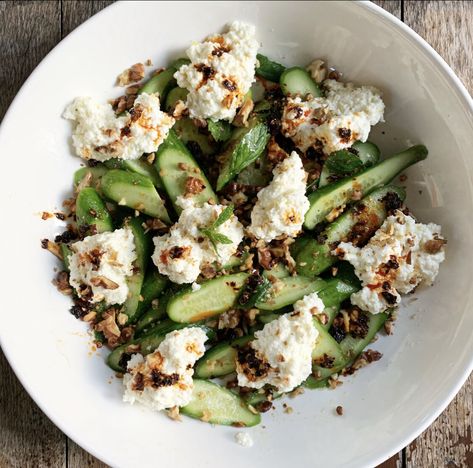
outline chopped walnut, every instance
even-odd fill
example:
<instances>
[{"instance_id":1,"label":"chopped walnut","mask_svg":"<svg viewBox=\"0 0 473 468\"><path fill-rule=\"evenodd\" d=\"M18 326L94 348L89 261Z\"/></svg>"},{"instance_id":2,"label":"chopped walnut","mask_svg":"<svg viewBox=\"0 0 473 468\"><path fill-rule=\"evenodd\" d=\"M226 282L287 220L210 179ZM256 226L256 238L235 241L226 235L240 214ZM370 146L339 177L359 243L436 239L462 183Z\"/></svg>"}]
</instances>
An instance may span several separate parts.
<instances>
[{"instance_id":1,"label":"chopped walnut","mask_svg":"<svg viewBox=\"0 0 473 468\"><path fill-rule=\"evenodd\" d=\"M341 206L334 208L333 208L330 212L325 218L328 222L332 222L342 214L346 206L347 205L343 204Z\"/></svg>"},{"instance_id":2,"label":"chopped walnut","mask_svg":"<svg viewBox=\"0 0 473 468\"><path fill-rule=\"evenodd\" d=\"M339 405L339 406L336 407L336 414L340 416L342 416L344 412L343 407Z\"/></svg>"},{"instance_id":3,"label":"chopped walnut","mask_svg":"<svg viewBox=\"0 0 473 468\"><path fill-rule=\"evenodd\" d=\"M144 65L141 63L136 63L129 68L123 71L117 78L117 83L116 81L117 86L122 86L120 87L126 86L132 83L135 83L143 79L145 71Z\"/></svg>"},{"instance_id":4,"label":"chopped walnut","mask_svg":"<svg viewBox=\"0 0 473 468\"><path fill-rule=\"evenodd\" d=\"M316 83L320 83L324 81L327 75L327 68L325 63L323 60L317 59L312 62L308 65L306 69L310 74L312 78Z\"/></svg>"},{"instance_id":5,"label":"chopped walnut","mask_svg":"<svg viewBox=\"0 0 473 468\"><path fill-rule=\"evenodd\" d=\"M182 419L180 415L180 411L178 406L174 406L174 407L168 409L166 413L169 418L175 421L182 421Z\"/></svg>"},{"instance_id":6,"label":"chopped walnut","mask_svg":"<svg viewBox=\"0 0 473 468\"><path fill-rule=\"evenodd\" d=\"M235 328L239 325L241 317L241 311L237 309L231 309L218 316L218 329L230 328L231 329Z\"/></svg>"},{"instance_id":7,"label":"chopped walnut","mask_svg":"<svg viewBox=\"0 0 473 468\"><path fill-rule=\"evenodd\" d=\"M128 316L127 315L123 313L119 313L117 319L118 324L122 326L126 324L128 320Z\"/></svg>"},{"instance_id":8,"label":"chopped walnut","mask_svg":"<svg viewBox=\"0 0 473 468\"><path fill-rule=\"evenodd\" d=\"M203 183L201 179L190 176L186 179L185 186L184 198L185 197L187 197L201 193L205 188L205 184Z\"/></svg>"},{"instance_id":9,"label":"chopped walnut","mask_svg":"<svg viewBox=\"0 0 473 468\"><path fill-rule=\"evenodd\" d=\"M211 416L212 416L210 411L208 410L203 410L203 413L200 419L201 421L205 422L209 422L211 420Z\"/></svg>"},{"instance_id":10,"label":"chopped walnut","mask_svg":"<svg viewBox=\"0 0 473 468\"><path fill-rule=\"evenodd\" d=\"M119 285L115 282L104 276L96 276L92 278L91 278L90 282L93 286L105 288L104 289L114 290L119 288Z\"/></svg>"},{"instance_id":11,"label":"chopped walnut","mask_svg":"<svg viewBox=\"0 0 473 468\"><path fill-rule=\"evenodd\" d=\"M102 320L95 325L95 330L103 333L110 345L114 344L118 344L117 339L120 337L121 333L115 319L115 310L111 309L104 312L102 316Z\"/></svg>"},{"instance_id":12,"label":"chopped walnut","mask_svg":"<svg viewBox=\"0 0 473 468\"><path fill-rule=\"evenodd\" d=\"M66 271L62 271L57 274L57 275L55 280L53 280L53 284L57 287L58 291L65 295L71 295L73 291L72 288L69 283L69 273Z\"/></svg>"},{"instance_id":13,"label":"chopped walnut","mask_svg":"<svg viewBox=\"0 0 473 468\"><path fill-rule=\"evenodd\" d=\"M254 107L254 101L248 97L238 111L232 123L234 126L241 127L248 127L248 119L250 114Z\"/></svg>"},{"instance_id":14,"label":"chopped walnut","mask_svg":"<svg viewBox=\"0 0 473 468\"><path fill-rule=\"evenodd\" d=\"M175 105L172 114L173 117L178 120L188 115L188 109L186 105L182 100L178 100Z\"/></svg>"},{"instance_id":15,"label":"chopped walnut","mask_svg":"<svg viewBox=\"0 0 473 468\"><path fill-rule=\"evenodd\" d=\"M58 244L47 239L43 239L41 242L42 248L46 249L47 250L57 257L57 258L61 260L63 259L62 254L60 248Z\"/></svg>"},{"instance_id":16,"label":"chopped walnut","mask_svg":"<svg viewBox=\"0 0 473 468\"><path fill-rule=\"evenodd\" d=\"M272 135L268 143L267 150L267 158L269 162L275 165L279 164L281 162L289 156L287 152L282 148L279 145L276 141L275 137Z\"/></svg>"},{"instance_id":17,"label":"chopped walnut","mask_svg":"<svg viewBox=\"0 0 473 468\"><path fill-rule=\"evenodd\" d=\"M92 322L96 319L97 315L97 313L96 311L92 311L88 313L82 318L83 321L88 322Z\"/></svg>"},{"instance_id":18,"label":"chopped walnut","mask_svg":"<svg viewBox=\"0 0 473 468\"><path fill-rule=\"evenodd\" d=\"M424 245L424 249L427 253L431 254L435 254L439 252L440 252L443 247L447 242L445 239L442 239L437 237L435 238L427 241Z\"/></svg>"}]
</instances>

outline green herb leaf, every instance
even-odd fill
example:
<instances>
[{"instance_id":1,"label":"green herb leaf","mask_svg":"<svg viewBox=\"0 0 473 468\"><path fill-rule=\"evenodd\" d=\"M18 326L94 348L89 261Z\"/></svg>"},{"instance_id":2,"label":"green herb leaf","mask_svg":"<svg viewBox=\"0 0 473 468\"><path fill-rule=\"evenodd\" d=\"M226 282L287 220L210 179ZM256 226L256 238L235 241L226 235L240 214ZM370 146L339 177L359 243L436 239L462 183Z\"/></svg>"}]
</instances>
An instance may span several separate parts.
<instances>
[{"instance_id":1,"label":"green herb leaf","mask_svg":"<svg viewBox=\"0 0 473 468\"><path fill-rule=\"evenodd\" d=\"M363 164L360 158L356 155L346 150L340 150L330 154L325 163L330 172L331 173L337 175L349 175L355 173L359 170L363 168Z\"/></svg>"},{"instance_id":2,"label":"green herb leaf","mask_svg":"<svg viewBox=\"0 0 473 468\"><path fill-rule=\"evenodd\" d=\"M272 61L265 56L261 54L257 54L257 59L259 63L259 66L256 70L256 74L270 81L274 82L279 83L280 78L281 74L285 71L285 67L277 62Z\"/></svg>"},{"instance_id":3,"label":"green herb leaf","mask_svg":"<svg viewBox=\"0 0 473 468\"><path fill-rule=\"evenodd\" d=\"M242 171L246 167L257 159L261 155L265 148L270 136L266 125L262 123L258 123L246 133L233 151L230 168L230 172L233 177Z\"/></svg>"},{"instance_id":4,"label":"green herb leaf","mask_svg":"<svg viewBox=\"0 0 473 468\"><path fill-rule=\"evenodd\" d=\"M223 244L232 244L232 240L228 237L223 234L219 233L215 231L212 231L211 238L212 241L216 243Z\"/></svg>"},{"instance_id":5,"label":"green herb leaf","mask_svg":"<svg viewBox=\"0 0 473 468\"><path fill-rule=\"evenodd\" d=\"M232 128L231 124L225 121L214 121L208 118L207 123L207 127L209 132L213 138L217 142L223 142L228 140L231 136L232 132Z\"/></svg>"},{"instance_id":6,"label":"green herb leaf","mask_svg":"<svg viewBox=\"0 0 473 468\"><path fill-rule=\"evenodd\" d=\"M216 229L217 228L223 224L232 217L234 209L234 205L232 204L226 207L220 214L217 219L216 219L212 225L212 228Z\"/></svg>"}]
</instances>

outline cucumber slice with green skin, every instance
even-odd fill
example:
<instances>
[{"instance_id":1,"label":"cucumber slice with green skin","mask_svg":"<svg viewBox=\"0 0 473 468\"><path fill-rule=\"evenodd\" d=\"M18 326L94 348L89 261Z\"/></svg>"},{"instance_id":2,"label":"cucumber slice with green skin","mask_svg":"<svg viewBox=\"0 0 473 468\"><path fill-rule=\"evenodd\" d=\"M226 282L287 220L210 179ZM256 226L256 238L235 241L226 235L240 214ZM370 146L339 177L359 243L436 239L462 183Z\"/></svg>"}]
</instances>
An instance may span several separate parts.
<instances>
[{"instance_id":1,"label":"cucumber slice with green skin","mask_svg":"<svg viewBox=\"0 0 473 468\"><path fill-rule=\"evenodd\" d=\"M316 225L325 220L327 215L333 210L343 206L352 202L354 194L361 192L364 196L377 188L389 182L397 175L408 167L426 158L428 153L427 147L420 145L416 145L383 161L372 167L365 170L353 177L346 178L317 190L309 195L310 207L305 216L304 226L308 229L313 229Z\"/></svg>"},{"instance_id":2,"label":"cucumber slice with green skin","mask_svg":"<svg viewBox=\"0 0 473 468\"><path fill-rule=\"evenodd\" d=\"M362 169L373 166L379 162L380 154L380 150L374 143L357 141L352 146L349 150L341 150L331 154L323 167L318 183L318 187L320 188L331 183L331 175L339 175L341 170L342 176L346 177L354 175ZM342 156L337 162L339 167L337 172L332 173L331 168L330 159L337 156ZM343 164L346 159L347 161L347 165L345 168ZM354 164L357 160L359 164Z\"/></svg>"},{"instance_id":3,"label":"cucumber slice with green skin","mask_svg":"<svg viewBox=\"0 0 473 468\"><path fill-rule=\"evenodd\" d=\"M325 281L325 286L318 293L319 298L322 300L326 308L329 307L337 306L350 297L353 293L357 292L360 288L344 281L338 278L332 278Z\"/></svg>"},{"instance_id":4,"label":"cucumber slice with green skin","mask_svg":"<svg viewBox=\"0 0 473 468\"><path fill-rule=\"evenodd\" d=\"M299 96L303 98L309 95L313 97L321 97L322 93L317 83L313 80L308 72L304 69L300 67L292 67L285 70L280 77L280 83L282 91L286 96Z\"/></svg>"},{"instance_id":5,"label":"cucumber slice with green skin","mask_svg":"<svg viewBox=\"0 0 473 468\"><path fill-rule=\"evenodd\" d=\"M161 104L163 107L165 100L166 96L170 89L176 86L176 81L173 76L177 68L171 67L164 70L160 73L151 77L138 91L138 94L146 93L149 94L158 93L160 98Z\"/></svg>"},{"instance_id":6,"label":"cucumber slice with green skin","mask_svg":"<svg viewBox=\"0 0 473 468\"><path fill-rule=\"evenodd\" d=\"M60 250L65 270L68 271L70 270L70 266L69 257L72 253L72 252L70 248L67 244L61 243L60 246Z\"/></svg>"},{"instance_id":7,"label":"cucumber slice with green skin","mask_svg":"<svg viewBox=\"0 0 473 468\"><path fill-rule=\"evenodd\" d=\"M169 302L167 308L167 314L173 321L181 323L193 323L221 314L237 304L238 297L248 277L247 273L242 272L230 275L226 275L212 279L201 284L201 288L197 291L193 291L189 288L175 295Z\"/></svg>"},{"instance_id":8,"label":"cucumber slice with green skin","mask_svg":"<svg viewBox=\"0 0 473 468\"><path fill-rule=\"evenodd\" d=\"M254 414L248 407L241 398L229 390L210 381L204 380L194 379L194 386L190 403L180 409L181 413L193 418L202 420L205 416L205 421L212 424L227 425L238 425L238 427L250 427L259 424L261 420L260 414Z\"/></svg>"},{"instance_id":9,"label":"cucumber slice with green skin","mask_svg":"<svg viewBox=\"0 0 473 468\"><path fill-rule=\"evenodd\" d=\"M255 71L256 75L273 82L278 83L282 74L286 69L286 67L276 62L271 60L267 57L261 54L257 54L257 59L259 63L258 67Z\"/></svg>"},{"instance_id":10,"label":"cucumber slice with green skin","mask_svg":"<svg viewBox=\"0 0 473 468\"><path fill-rule=\"evenodd\" d=\"M294 243L290 246L290 250L292 258L295 259L311 239L311 237L307 236L304 236L297 238Z\"/></svg>"},{"instance_id":11,"label":"cucumber slice with green skin","mask_svg":"<svg viewBox=\"0 0 473 468\"><path fill-rule=\"evenodd\" d=\"M90 173L90 186L96 189L97 192L100 193L101 178L108 170L106 166L100 164L93 167L84 167L79 169L74 173L73 180L74 188L77 188L80 182Z\"/></svg>"},{"instance_id":12,"label":"cucumber slice with green skin","mask_svg":"<svg viewBox=\"0 0 473 468\"><path fill-rule=\"evenodd\" d=\"M308 294L319 291L325 287L326 283L325 280L308 278L301 276L280 278L270 291L266 299L255 304L258 309L272 311L280 309L286 306L294 304L298 300Z\"/></svg>"},{"instance_id":13,"label":"cucumber slice with green skin","mask_svg":"<svg viewBox=\"0 0 473 468\"><path fill-rule=\"evenodd\" d=\"M215 154L217 150L217 145L210 136L210 135L198 128L191 119L186 117L176 121L173 127L173 130L182 142L190 147L194 152L194 145L198 146L195 151L200 151L203 155L207 156Z\"/></svg>"},{"instance_id":14,"label":"cucumber slice with green skin","mask_svg":"<svg viewBox=\"0 0 473 468\"><path fill-rule=\"evenodd\" d=\"M128 170L132 172L140 174L150 179L154 185L158 188L164 188L155 167L147 162L141 159L133 160L121 160L116 158L105 161L105 166L109 169L119 169Z\"/></svg>"},{"instance_id":15,"label":"cucumber slice with green skin","mask_svg":"<svg viewBox=\"0 0 473 468\"><path fill-rule=\"evenodd\" d=\"M155 327L149 332L141 337L132 340L127 343L116 348L107 356L107 365L114 370L118 372L126 372L126 358L133 354L139 353L143 355L149 354L155 351L168 333L190 326L197 326L203 329L209 338L215 337L215 332L210 328L200 324L188 325L175 323L168 319Z\"/></svg>"},{"instance_id":16,"label":"cucumber slice with green skin","mask_svg":"<svg viewBox=\"0 0 473 468\"><path fill-rule=\"evenodd\" d=\"M260 157L264 151L270 136L268 129L265 123L260 122L258 119L251 119L246 127L236 128L225 146L223 153L218 158L224 162L217 181L217 191L222 189L225 185L233 179L244 169Z\"/></svg>"},{"instance_id":17,"label":"cucumber slice with green skin","mask_svg":"<svg viewBox=\"0 0 473 468\"><path fill-rule=\"evenodd\" d=\"M163 319L166 315L167 304L169 300L175 292L174 288L170 288L163 293L159 298L158 306L149 308L140 318L136 325L135 332L135 337L139 337L149 332L157 326L158 322Z\"/></svg>"},{"instance_id":18,"label":"cucumber slice with green skin","mask_svg":"<svg viewBox=\"0 0 473 468\"><path fill-rule=\"evenodd\" d=\"M319 238L324 239L322 243L314 239L308 240L296 256L296 270L298 274L310 277L317 276L338 261L337 257L330 254L339 242L346 241L352 242L356 245L367 241L378 229L387 217L391 203L398 201L400 207L406 195L405 190L395 186L385 186L375 190L365 197L352 208L343 214L328 226Z\"/></svg>"},{"instance_id":19,"label":"cucumber slice with green skin","mask_svg":"<svg viewBox=\"0 0 473 468\"><path fill-rule=\"evenodd\" d=\"M313 389L317 389L326 388L328 385L328 379L318 379L311 375L310 375L302 385L304 388Z\"/></svg>"},{"instance_id":20,"label":"cucumber slice with green skin","mask_svg":"<svg viewBox=\"0 0 473 468\"><path fill-rule=\"evenodd\" d=\"M150 254L151 246L151 239L149 235L145 234L144 230L142 226L143 221L140 217L126 218L123 226L128 228L132 231L134 238L135 250L137 257L134 263L134 270L133 274L127 278L127 283L129 291L127 298L122 307L122 312L128 316L127 324L133 324L139 317L140 295ZM142 308L141 314L144 310Z\"/></svg>"},{"instance_id":21,"label":"cucumber slice with green skin","mask_svg":"<svg viewBox=\"0 0 473 468\"><path fill-rule=\"evenodd\" d=\"M113 230L113 224L112 219L103 201L95 189L91 187L86 187L80 191L76 199L76 218L78 226L94 226L90 230L90 234L101 233L111 231Z\"/></svg>"},{"instance_id":22,"label":"cucumber slice with green skin","mask_svg":"<svg viewBox=\"0 0 473 468\"><path fill-rule=\"evenodd\" d=\"M173 69L179 70L181 66L190 64L191 63L190 59L186 58L178 58L172 62L170 68L175 68Z\"/></svg>"},{"instance_id":23,"label":"cucumber slice with green skin","mask_svg":"<svg viewBox=\"0 0 473 468\"><path fill-rule=\"evenodd\" d=\"M179 195L185 195L185 184L189 177L198 178L204 186L204 190L192 197L197 205L210 201L218 203L218 199L213 190L208 180L185 145L180 141L175 132L171 130L168 135L167 139L161 144L156 154L155 164L166 191L176 211L179 215L183 209L175 203Z\"/></svg>"},{"instance_id":24,"label":"cucumber slice with green skin","mask_svg":"<svg viewBox=\"0 0 473 468\"><path fill-rule=\"evenodd\" d=\"M346 356L338 342L333 338L325 327L321 324L317 318L313 318L314 326L318 332L317 341L312 353L313 369L317 374L319 379L324 379L328 377L333 373L333 369L337 369L346 362Z\"/></svg>"},{"instance_id":25,"label":"cucumber slice with green skin","mask_svg":"<svg viewBox=\"0 0 473 468\"><path fill-rule=\"evenodd\" d=\"M140 301L136 312L137 316L142 316L144 312L148 310L151 305L152 301L157 298L163 291L167 286L169 282L167 278L159 273L154 267L151 271L148 271L144 279L140 294Z\"/></svg>"},{"instance_id":26,"label":"cucumber slice with green skin","mask_svg":"<svg viewBox=\"0 0 473 468\"><path fill-rule=\"evenodd\" d=\"M105 196L121 205L137 210L150 216L158 218L167 223L171 222L163 201L160 197L152 181L147 177L140 174L118 169L111 169L102 178L102 190Z\"/></svg>"},{"instance_id":27,"label":"cucumber slice with green skin","mask_svg":"<svg viewBox=\"0 0 473 468\"><path fill-rule=\"evenodd\" d=\"M260 283L255 287L251 287L254 285L247 284L243 290L238 300L238 306L245 310L249 310L255 306L257 302L264 301L272 287L271 282L264 276L258 276ZM251 275L248 280L249 284L252 279Z\"/></svg>"},{"instance_id":28,"label":"cucumber slice with green skin","mask_svg":"<svg viewBox=\"0 0 473 468\"><path fill-rule=\"evenodd\" d=\"M165 110L168 112L172 110L175 106L178 101L180 100L184 102L186 101L188 93L188 90L183 88L178 87L174 87L174 88L170 90L166 98L165 106Z\"/></svg>"},{"instance_id":29,"label":"cucumber slice with green skin","mask_svg":"<svg viewBox=\"0 0 473 468\"><path fill-rule=\"evenodd\" d=\"M254 335L248 335L229 342L220 343L209 349L196 365L195 370L196 377L206 379L224 376L229 374L235 371L235 364L237 356L237 351L238 347L246 345L249 342L254 339Z\"/></svg>"},{"instance_id":30,"label":"cucumber slice with green skin","mask_svg":"<svg viewBox=\"0 0 473 468\"><path fill-rule=\"evenodd\" d=\"M290 276L289 270L281 263L277 263L272 269L268 270L264 270L262 274L265 277L269 279L272 278L280 279L282 278L286 278Z\"/></svg>"}]
</instances>

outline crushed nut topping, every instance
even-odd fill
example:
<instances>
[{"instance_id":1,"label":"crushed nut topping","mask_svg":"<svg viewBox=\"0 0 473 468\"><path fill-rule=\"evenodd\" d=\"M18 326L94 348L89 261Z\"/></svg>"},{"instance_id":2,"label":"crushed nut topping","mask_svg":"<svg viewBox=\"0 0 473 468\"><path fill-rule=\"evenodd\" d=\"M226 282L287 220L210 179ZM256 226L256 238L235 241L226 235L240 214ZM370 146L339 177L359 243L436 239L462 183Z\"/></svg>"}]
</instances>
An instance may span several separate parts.
<instances>
[{"instance_id":1,"label":"crushed nut topping","mask_svg":"<svg viewBox=\"0 0 473 468\"><path fill-rule=\"evenodd\" d=\"M129 68L123 71L117 78L116 84L121 87L129 85L129 84L137 82L143 79L145 70L143 63L136 63Z\"/></svg>"}]
</instances>

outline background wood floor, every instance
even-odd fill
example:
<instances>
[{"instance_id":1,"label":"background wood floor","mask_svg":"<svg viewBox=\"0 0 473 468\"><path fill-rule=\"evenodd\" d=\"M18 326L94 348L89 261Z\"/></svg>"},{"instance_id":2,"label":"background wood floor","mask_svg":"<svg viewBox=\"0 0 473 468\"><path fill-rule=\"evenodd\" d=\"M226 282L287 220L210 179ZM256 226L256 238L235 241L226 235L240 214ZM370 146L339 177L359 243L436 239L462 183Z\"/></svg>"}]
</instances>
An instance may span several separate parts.
<instances>
[{"instance_id":1,"label":"background wood floor","mask_svg":"<svg viewBox=\"0 0 473 468\"><path fill-rule=\"evenodd\" d=\"M71 31L92 15L112 2L106 1L83 1L55 0L51 1L1 1L0 9L0 121L20 86L49 50ZM0 468L53 467L83 468L88 467L101 468L105 466L71 441L47 419L23 389L0 351ZM473 92L473 1L454 1L380 0L375 2L401 19L423 37L441 54L463 81L471 93ZM473 467L473 444L471 431L473 419L473 378L471 377L451 404L429 429L401 452L383 464L383 468L444 467L452 468Z\"/></svg>"}]
</instances>

